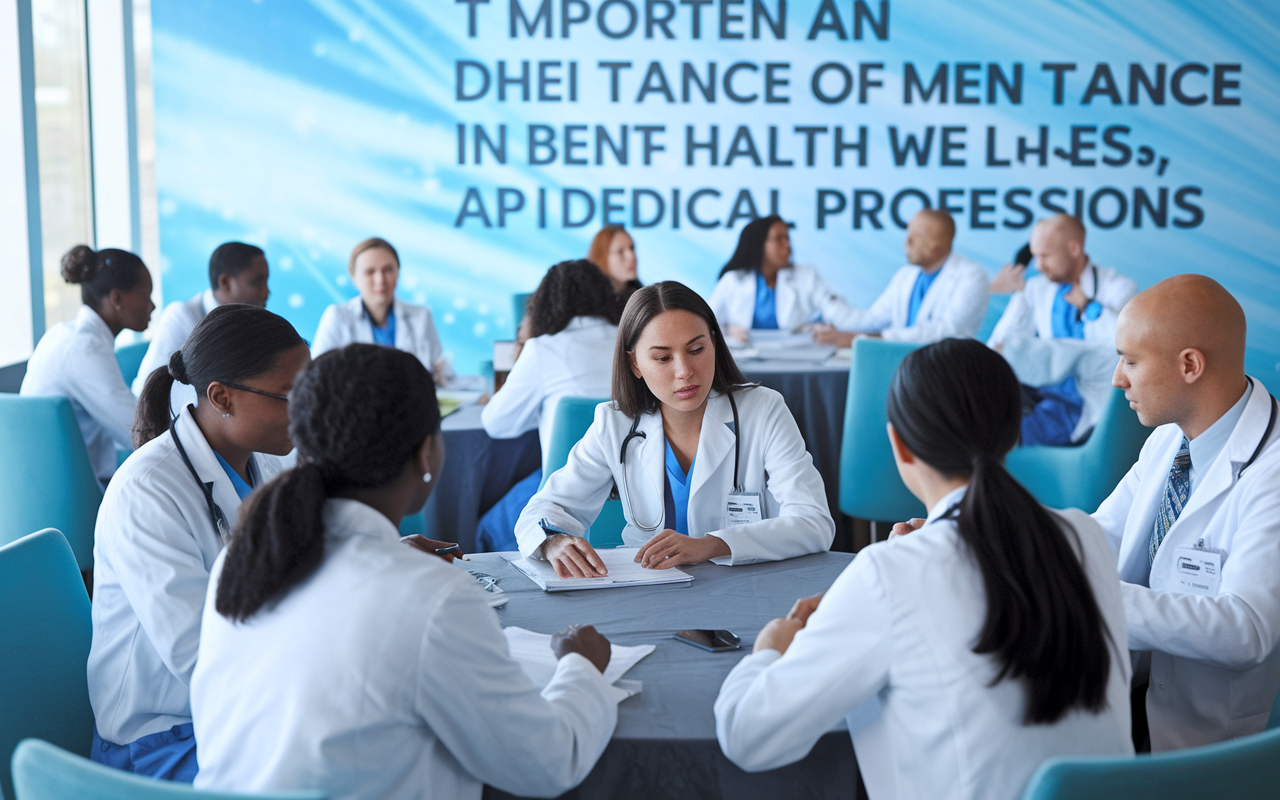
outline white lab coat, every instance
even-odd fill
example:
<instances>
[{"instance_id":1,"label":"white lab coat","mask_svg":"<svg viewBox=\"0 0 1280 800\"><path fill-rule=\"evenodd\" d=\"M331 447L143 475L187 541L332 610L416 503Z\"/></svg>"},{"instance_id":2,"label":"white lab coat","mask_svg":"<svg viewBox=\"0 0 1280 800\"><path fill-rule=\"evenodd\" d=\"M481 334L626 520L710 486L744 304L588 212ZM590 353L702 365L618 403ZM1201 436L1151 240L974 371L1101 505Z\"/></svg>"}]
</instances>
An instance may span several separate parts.
<instances>
[{"instance_id":1,"label":"white lab coat","mask_svg":"<svg viewBox=\"0 0 1280 800\"><path fill-rule=\"evenodd\" d=\"M225 558L216 563L205 609L200 656L192 682L192 707L201 768L194 784L199 789L260 793L292 789L321 789L333 800L480 799L484 782L512 794L540 797L558 796L583 780L608 744L616 723L616 704L627 694L609 685L588 659L574 653L560 659L551 682L540 693L509 653L498 617L469 573L401 543L398 530L380 513L358 501L330 499L323 512L325 556L317 571L242 624L218 615L214 599Z\"/></svg>"},{"instance_id":2,"label":"white lab coat","mask_svg":"<svg viewBox=\"0 0 1280 800\"><path fill-rule=\"evenodd\" d=\"M867 310L854 309L835 326L847 331L880 333L885 340L918 343L931 343L948 337L969 338L976 336L985 317L989 296L990 277L982 267L952 251L921 303L914 325L907 326L911 297L922 268L915 265L905 265L896 271L886 289Z\"/></svg>"},{"instance_id":3,"label":"white lab coat","mask_svg":"<svg viewBox=\"0 0 1280 800\"><path fill-rule=\"evenodd\" d=\"M708 399L692 472L687 525L691 536L716 535L729 545L732 555L714 559L715 563L730 565L786 559L829 549L834 536L834 523L829 513L823 481L780 394L764 386L735 391L741 426L739 479L746 492L763 492L764 508L762 521L726 527L726 503L733 484L735 442L732 411L727 397L713 391ZM660 411L642 416L638 430L646 436L630 441L626 462L629 490L618 455L633 422L610 403L601 403L589 430L571 451L566 466L552 474L519 516L515 532L522 554L540 557L545 534L539 524L543 518L568 533L581 534L595 519L616 482L627 523L622 535L625 545L641 545L675 521L665 519L665 439ZM643 531L636 525L635 513L644 524L660 523L655 531Z\"/></svg>"},{"instance_id":4,"label":"white lab coat","mask_svg":"<svg viewBox=\"0 0 1280 800\"><path fill-rule=\"evenodd\" d=\"M1150 589L1140 585L1149 557L1149 542L1169 470L1184 433L1176 424L1162 425L1149 436L1138 461L1093 516L1108 534L1118 559L1131 650L1151 652L1150 682L1146 700L1152 748L1157 751L1196 746L1259 732L1265 729L1280 682L1280 486L1280 422L1256 461L1240 478L1239 471L1261 442L1270 414L1271 396L1255 378L1252 395L1221 453L1204 470L1179 518L1169 530L1150 567ZM1175 550L1183 545L1225 551L1219 592L1211 597L1181 592L1177 578Z\"/></svg>"},{"instance_id":5,"label":"white lab coat","mask_svg":"<svg viewBox=\"0 0 1280 800\"><path fill-rule=\"evenodd\" d=\"M1099 267L1090 262L1081 277L1081 288L1085 295L1101 304L1102 310L1097 320L1084 320L1084 340L1054 338L1052 320L1053 304L1060 286L1039 274L1027 279L1024 289L1014 294L987 342L992 348L1003 345L1002 353L1023 384L1039 387L1055 385L1074 376L1083 401L1082 414L1072 435L1072 442L1080 442L1093 428L1110 399L1112 374L1115 364L1115 338L1118 313L1137 292L1136 282L1111 268Z\"/></svg>"},{"instance_id":6,"label":"white lab coat","mask_svg":"<svg viewBox=\"0 0 1280 800\"><path fill-rule=\"evenodd\" d=\"M561 332L531 338L526 343L503 386L483 408L481 419L486 432L493 438L514 438L531 429L538 428L544 460L549 451L551 428L556 404L561 397L607 398L611 396L612 369L617 327L600 317L575 317Z\"/></svg>"},{"instance_id":7,"label":"white lab coat","mask_svg":"<svg viewBox=\"0 0 1280 800\"><path fill-rule=\"evenodd\" d=\"M136 408L136 399L124 379L114 352L114 339L109 328L96 311L87 306L81 306L75 318L49 329L40 340L28 363L19 394L26 396L63 396L69 399L85 443L96 476L105 483L117 470L117 449L132 449L131 431Z\"/></svg>"},{"instance_id":8,"label":"white lab coat","mask_svg":"<svg viewBox=\"0 0 1280 800\"><path fill-rule=\"evenodd\" d=\"M108 487L98 515L95 533L92 643L88 663L88 688L99 734L105 740L122 745L192 720L188 689L197 656L201 614L210 570L223 545L213 526L205 496L184 463L170 434L166 432L139 448L126 461ZM241 500L189 411L185 409L176 422L178 435L201 481L212 485L213 499L233 526ZM252 458L259 481L267 481L280 469L279 458L256 453Z\"/></svg>"},{"instance_id":9,"label":"white lab coat","mask_svg":"<svg viewBox=\"0 0 1280 800\"><path fill-rule=\"evenodd\" d=\"M776 314L779 330L789 330L812 322L821 321L838 326L852 311L843 297L825 283L812 266L803 264L787 267L778 272L775 286ZM708 301L722 329L726 329L731 324L751 329L754 316L757 281L757 272L753 270L736 270L728 273L719 279Z\"/></svg>"},{"instance_id":10,"label":"white lab coat","mask_svg":"<svg viewBox=\"0 0 1280 800\"><path fill-rule=\"evenodd\" d=\"M443 355L443 350L430 307L408 303L396 298L393 305L396 322L395 348L414 354L433 375L437 363ZM325 352L353 343L374 343L372 324L364 312L361 298L357 296L351 300L329 306L322 315L312 346L313 358Z\"/></svg>"},{"instance_id":11,"label":"white lab coat","mask_svg":"<svg viewBox=\"0 0 1280 800\"><path fill-rule=\"evenodd\" d=\"M1131 754L1129 699L1130 660L1124 648L1125 626L1118 582L1105 535L1084 513L1072 510L1056 513L1078 532L1085 572L1113 640L1105 710L1095 715L1077 708L1052 725L1022 725L1026 690L1020 679L991 684L999 669L995 657L972 652L988 613L983 578L952 520L934 520L913 534L865 547L835 582L784 655L765 649L742 660L726 678L715 704L718 738L726 757L747 771L773 769L802 759L820 737L846 719L869 796L877 800L916 798L932 800L1014 800L1044 759L1056 755ZM930 516L935 519L951 502L945 498Z\"/></svg>"},{"instance_id":12,"label":"white lab coat","mask_svg":"<svg viewBox=\"0 0 1280 800\"><path fill-rule=\"evenodd\" d=\"M210 288L189 299L171 303L165 307L157 323L153 327L153 336L139 368L132 387L135 394L140 396L146 380L153 371L162 366L167 367L173 353L182 348L190 334L203 317L219 305ZM179 385L174 388L175 395L180 387L185 388L189 397L184 399L175 398L173 402L175 411L179 411L189 404L195 403L194 392L190 387Z\"/></svg>"}]
</instances>

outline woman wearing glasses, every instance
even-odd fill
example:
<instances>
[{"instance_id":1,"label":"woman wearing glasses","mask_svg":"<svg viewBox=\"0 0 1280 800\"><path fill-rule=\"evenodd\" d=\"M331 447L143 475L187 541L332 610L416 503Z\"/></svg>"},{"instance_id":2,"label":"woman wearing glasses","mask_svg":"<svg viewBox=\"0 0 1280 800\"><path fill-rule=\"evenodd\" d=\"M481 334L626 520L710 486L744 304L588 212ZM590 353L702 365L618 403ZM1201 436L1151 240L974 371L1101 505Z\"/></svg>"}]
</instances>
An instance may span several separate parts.
<instances>
[{"instance_id":1,"label":"woman wearing glasses","mask_svg":"<svg viewBox=\"0 0 1280 800\"><path fill-rule=\"evenodd\" d=\"M298 372L310 361L307 345L286 320L259 307L237 304L217 307L202 319L180 350L146 379L133 428L135 451L112 479L101 506L96 526L92 645L88 665L89 693L96 721L92 758L101 763L152 777L191 781L198 770L188 690L197 655L201 615L210 568L226 542L242 501L253 489L282 469L278 457L290 453L287 395ZM170 422L169 399L174 382L191 385L198 400Z\"/></svg>"}]
</instances>

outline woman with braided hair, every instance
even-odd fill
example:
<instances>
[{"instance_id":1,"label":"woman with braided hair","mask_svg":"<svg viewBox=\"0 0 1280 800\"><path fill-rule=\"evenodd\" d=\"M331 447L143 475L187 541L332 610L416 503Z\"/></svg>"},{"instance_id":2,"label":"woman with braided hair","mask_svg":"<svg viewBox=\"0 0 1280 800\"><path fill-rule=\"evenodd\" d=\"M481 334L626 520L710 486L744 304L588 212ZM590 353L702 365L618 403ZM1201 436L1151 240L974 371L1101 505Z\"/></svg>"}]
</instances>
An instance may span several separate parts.
<instances>
[{"instance_id":1,"label":"woman with braided hair","mask_svg":"<svg viewBox=\"0 0 1280 800\"><path fill-rule=\"evenodd\" d=\"M540 694L510 653L487 596L467 573L401 543L397 525L424 506L444 462L440 417L431 376L412 354L376 345L354 344L323 354L301 374L290 396L289 427L299 463L258 490L247 504L227 550L215 564L205 605L200 658L192 680L192 707L202 756L197 788L245 792L319 788L331 798L480 798L483 783L519 795L556 796L583 780L612 736L620 692L603 679L611 645L591 628L573 628L552 641L560 660L553 679Z\"/></svg>"},{"instance_id":2,"label":"woman with braided hair","mask_svg":"<svg viewBox=\"0 0 1280 800\"><path fill-rule=\"evenodd\" d=\"M283 468L279 458L292 450L287 427L288 394L300 369L310 360L307 345L286 320L257 306L235 304L216 307L198 323L182 348L146 378L133 428L135 451L111 480L99 512L96 529L92 644L88 665L88 687L96 721L92 758L102 763L147 776L191 781L198 769L188 690L197 656L205 589L214 560L223 549L244 497ZM198 400L170 420L170 398L175 382L192 387Z\"/></svg>"}]
</instances>

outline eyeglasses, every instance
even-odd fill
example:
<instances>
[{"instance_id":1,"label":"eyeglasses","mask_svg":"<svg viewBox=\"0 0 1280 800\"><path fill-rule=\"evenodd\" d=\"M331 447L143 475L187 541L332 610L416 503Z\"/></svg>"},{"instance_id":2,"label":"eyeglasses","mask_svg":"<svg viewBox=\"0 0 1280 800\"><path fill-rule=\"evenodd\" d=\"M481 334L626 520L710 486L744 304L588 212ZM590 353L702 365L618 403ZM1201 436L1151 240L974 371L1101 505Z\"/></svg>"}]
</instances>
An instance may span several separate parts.
<instances>
[{"instance_id":1,"label":"eyeglasses","mask_svg":"<svg viewBox=\"0 0 1280 800\"><path fill-rule=\"evenodd\" d=\"M269 392L235 383L222 381L222 384L231 388L261 395L288 402L288 396Z\"/></svg>"}]
</instances>

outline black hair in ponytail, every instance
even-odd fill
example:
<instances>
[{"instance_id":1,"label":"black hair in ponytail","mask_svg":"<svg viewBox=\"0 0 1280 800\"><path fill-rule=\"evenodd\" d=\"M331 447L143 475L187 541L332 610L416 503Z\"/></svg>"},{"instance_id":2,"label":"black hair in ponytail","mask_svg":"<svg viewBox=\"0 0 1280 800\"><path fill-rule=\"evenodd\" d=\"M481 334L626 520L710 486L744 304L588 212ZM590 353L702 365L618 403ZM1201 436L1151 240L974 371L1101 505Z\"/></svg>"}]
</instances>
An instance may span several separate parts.
<instances>
[{"instance_id":1,"label":"black hair in ponytail","mask_svg":"<svg viewBox=\"0 0 1280 800\"><path fill-rule=\"evenodd\" d=\"M1040 505L1003 467L1003 458L1018 441L1021 421L1021 391L1016 375L1001 356L976 340L947 339L912 352L903 360L892 382L887 404L888 419L909 450L922 461L947 476L971 475L964 499L950 512L983 577L988 613L973 652L994 655L1001 667L994 681L1022 679L1027 687L1024 724L1052 724L1076 706L1095 713L1106 707L1106 689L1110 665L1109 632L1076 550L1076 532Z\"/></svg>"},{"instance_id":2,"label":"black hair in ponytail","mask_svg":"<svg viewBox=\"0 0 1280 800\"><path fill-rule=\"evenodd\" d=\"M73 246L61 259L61 275L68 284L80 285L82 302L96 311L103 300L116 290L127 292L138 286L147 268L137 255L123 250L108 248L96 251L84 244Z\"/></svg>"},{"instance_id":3,"label":"black hair in ponytail","mask_svg":"<svg viewBox=\"0 0 1280 800\"><path fill-rule=\"evenodd\" d=\"M397 349L365 344L354 344L323 354L302 371L290 394L289 431L298 453L298 464L257 489L241 508L216 591L215 608L220 615L242 622L309 576L321 563L324 553L323 508L327 499L352 488L376 488L393 482L429 436L438 433L441 419L431 375L415 356Z\"/></svg>"},{"instance_id":4,"label":"black hair in ponytail","mask_svg":"<svg viewBox=\"0 0 1280 800\"><path fill-rule=\"evenodd\" d=\"M167 367L159 367L148 376L138 401L133 428L134 449L167 431L170 426L170 395L175 382L192 385L199 400L212 382L241 382L264 374L273 369L281 353L306 344L291 324L283 318L260 307L243 304L227 304L215 308L197 324L181 349L172 354Z\"/></svg>"}]
</instances>

